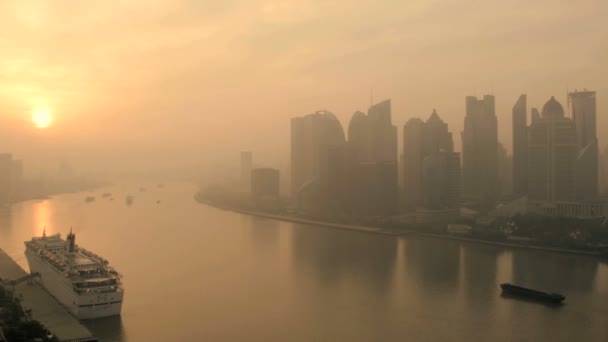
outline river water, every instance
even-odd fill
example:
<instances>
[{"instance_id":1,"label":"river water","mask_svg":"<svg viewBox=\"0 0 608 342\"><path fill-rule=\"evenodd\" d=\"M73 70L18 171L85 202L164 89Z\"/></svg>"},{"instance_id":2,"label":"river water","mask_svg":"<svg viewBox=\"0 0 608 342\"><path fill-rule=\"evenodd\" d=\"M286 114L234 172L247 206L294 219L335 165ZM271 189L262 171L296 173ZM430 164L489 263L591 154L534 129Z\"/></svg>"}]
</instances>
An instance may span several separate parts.
<instances>
[{"instance_id":1,"label":"river water","mask_svg":"<svg viewBox=\"0 0 608 342\"><path fill-rule=\"evenodd\" d=\"M19 203L0 211L0 246L27 270L23 242L46 229L47 234L59 232L64 235L73 227L78 244L103 256L123 275L125 294L122 316L85 322L87 326L104 341L484 341L608 341L608 264L589 257L521 250L427 238L381 236L268 220L216 209L195 202L192 197L197 187L186 183L171 183L161 188L154 184L121 184L90 192L60 195L50 199ZM566 304L559 307L501 297L499 287L503 281L566 294ZM103 192L112 192L114 200L100 198ZM125 197L130 194L135 198L131 206L126 205ZM85 203L84 198L91 195L98 197L93 203Z\"/></svg>"}]
</instances>

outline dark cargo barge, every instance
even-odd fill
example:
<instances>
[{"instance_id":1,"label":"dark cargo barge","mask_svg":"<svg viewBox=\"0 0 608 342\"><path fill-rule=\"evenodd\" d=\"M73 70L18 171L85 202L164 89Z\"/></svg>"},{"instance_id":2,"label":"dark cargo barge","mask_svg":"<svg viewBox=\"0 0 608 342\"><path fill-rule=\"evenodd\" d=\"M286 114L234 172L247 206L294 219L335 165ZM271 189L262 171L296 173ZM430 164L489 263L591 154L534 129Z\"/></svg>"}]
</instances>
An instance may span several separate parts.
<instances>
[{"instance_id":1,"label":"dark cargo barge","mask_svg":"<svg viewBox=\"0 0 608 342\"><path fill-rule=\"evenodd\" d=\"M522 297L528 299L540 301L555 304L561 304L564 300L566 296L556 293L547 293L514 285L507 283L505 283L500 285L503 295L506 295L516 297Z\"/></svg>"}]
</instances>

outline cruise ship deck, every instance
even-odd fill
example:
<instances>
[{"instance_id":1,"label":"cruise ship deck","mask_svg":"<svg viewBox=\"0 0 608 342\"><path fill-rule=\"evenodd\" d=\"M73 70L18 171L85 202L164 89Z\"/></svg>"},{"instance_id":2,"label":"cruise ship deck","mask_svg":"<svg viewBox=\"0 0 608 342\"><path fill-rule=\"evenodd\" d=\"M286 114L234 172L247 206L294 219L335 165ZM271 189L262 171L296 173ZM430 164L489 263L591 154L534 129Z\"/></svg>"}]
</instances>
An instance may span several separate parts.
<instances>
[{"instance_id":1,"label":"cruise ship deck","mask_svg":"<svg viewBox=\"0 0 608 342\"><path fill-rule=\"evenodd\" d=\"M23 282L14 286L15 293L22 296L22 307L31 309L31 317L46 326L60 341L79 342L89 342L98 341L88 329L83 325L62 306L43 288L36 282ZM28 274L9 256L0 248L0 278L11 280L18 279Z\"/></svg>"}]
</instances>

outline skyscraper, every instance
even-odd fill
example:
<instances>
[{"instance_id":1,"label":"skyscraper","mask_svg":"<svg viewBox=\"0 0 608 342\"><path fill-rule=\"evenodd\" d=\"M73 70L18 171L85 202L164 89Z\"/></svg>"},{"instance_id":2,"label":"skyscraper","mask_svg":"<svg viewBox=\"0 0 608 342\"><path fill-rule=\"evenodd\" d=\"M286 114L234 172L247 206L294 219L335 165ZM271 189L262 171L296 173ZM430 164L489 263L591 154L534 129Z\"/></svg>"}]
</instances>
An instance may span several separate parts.
<instances>
[{"instance_id":1,"label":"skyscraper","mask_svg":"<svg viewBox=\"0 0 608 342\"><path fill-rule=\"evenodd\" d=\"M568 100L570 115L576 126L578 145L582 148L597 140L596 123L596 91L576 91L568 94Z\"/></svg>"},{"instance_id":2,"label":"skyscraper","mask_svg":"<svg viewBox=\"0 0 608 342\"><path fill-rule=\"evenodd\" d=\"M362 112L355 112L349 124L347 146L333 148L330 160L332 174L341 175L333 180L335 191L329 196L335 199L334 203L340 202L340 206L353 213L364 216L381 216L393 214L397 211L398 194L397 129L392 124L390 99L370 107L367 116Z\"/></svg>"},{"instance_id":3,"label":"skyscraper","mask_svg":"<svg viewBox=\"0 0 608 342\"><path fill-rule=\"evenodd\" d=\"M391 100L386 100L371 106L368 111L368 128L370 133L371 155L372 162L389 163L397 163L397 128L392 123Z\"/></svg>"},{"instance_id":4,"label":"skyscraper","mask_svg":"<svg viewBox=\"0 0 608 342\"><path fill-rule=\"evenodd\" d=\"M251 179L251 173L253 165L253 155L251 151L242 151L240 155L241 182L241 183L247 187L249 186Z\"/></svg>"},{"instance_id":5,"label":"skyscraper","mask_svg":"<svg viewBox=\"0 0 608 342\"><path fill-rule=\"evenodd\" d=\"M10 201L12 196L12 184L13 166L12 155L8 153L1 153L0 156L0 204L6 203Z\"/></svg>"},{"instance_id":6,"label":"skyscraper","mask_svg":"<svg viewBox=\"0 0 608 342\"><path fill-rule=\"evenodd\" d=\"M351 146L357 150L358 158L360 162L370 162L373 160L372 151L372 133L369 125L369 121L367 115L360 111L356 111L353 115L350 121L348 129L348 141Z\"/></svg>"},{"instance_id":7,"label":"skyscraper","mask_svg":"<svg viewBox=\"0 0 608 342\"><path fill-rule=\"evenodd\" d=\"M598 145L596 125L596 93L592 91L575 92L568 93L568 100L570 115L576 127L578 150L576 172L576 185L577 199L582 200L594 199L597 195L598 189L598 172L599 168L598 155Z\"/></svg>"},{"instance_id":8,"label":"skyscraper","mask_svg":"<svg viewBox=\"0 0 608 342\"><path fill-rule=\"evenodd\" d=\"M527 178L528 170L528 164L527 110L527 99L526 95L521 95L512 109L513 150L513 169L512 173L513 181L513 194L518 195L526 195L528 182Z\"/></svg>"},{"instance_id":9,"label":"skyscraper","mask_svg":"<svg viewBox=\"0 0 608 342\"><path fill-rule=\"evenodd\" d=\"M404 165L403 172L405 199L406 208L413 209L417 206L422 204L423 198L422 186L423 168L423 163L426 157L439 152L453 152L453 143L451 131L449 132L447 124L443 122L435 110L425 122L417 118L410 119L403 128L403 159Z\"/></svg>"},{"instance_id":10,"label":"skyscraper","mask_svg":"<svg viewBox=\"0 0 608 342\"><path fill-rule=\"evenodd\" d=\"M406 209L413 210L422 202L422 165L425 155L423 144L424 136L424 122L418 118L412 118L404 125L403 132L403 178L404 196Z\"/></svg>"},{"instance_id":11,"label":"skyscraper","mask_svg":"<svg viewBox=\"0 0 608 342\"><path fill-rule=\"evenodd\" d=\"M319 111L300 117L296 117L291 120L291 193L295 196L300 188L306 183L318 179L327 167L328 149L333 146L337 146L345 143L344 132L340 123L333 113L326 111Z\"/></svg>"},{"instance_id":12,"label":"skyscraper","mask_svg":"<svg viewBox=\"0 0 608 342\"><path fill-rule=\"evenodd\" d=\"M511 155L509 155L505 147L500 143L498 145L498 174L499 194L502 196L511 195L513 190L513 160Z\"/></svg>"},{"instance_id":13,"label":"skyscraper","mask_svg":"<svg viewBox=\"0 0 608 342\"><path fill-rule=\"evenodd\" d=\"M575 171L578 148L576 129L575 123L570 119L565 117L563 106L552 97L543 107L541 117L534 120L528 130L528 192L530 200L537 201L572 201L576 199L575 182Z\"/></svg>"},{"instance_id":14,"label":"skyscraper","mask_svg":"<svg viewBox=\"0 0 608 342\"><path fill-rule=\"evenodd\" d=\"M371 205L368 209L369 214L384 215L394 214L398 208L398 160L397 156L398 152L398 140L397 127L392 124L392 115L391 100L389 99L371 106L368 110L368 127L370 138L370 143L371 159L363 161L366 172L362 172L364 175L363 183L367 185L363 196L368 196Z\"/></svg>"},{"instance_id":15,"label":"skyscraper","mask_svg":"<svg viewBox=\"0 0 608 342\"><path fill-rule=\"evenodd\" d=\"M460 154L446 151L440 151L425 157L422 167L423 171L423 199L422 206L426 209L434 209L432 210L446 209L457 210L460 202Z\"/></svg>"},{"instance_id":16,"label":"skyscraper","mask_svg":"<svg viewBox=\"0 0 608 342\"><path fill-rule=\"evenodd\" d=\"M347 142L337 146L330 147L328 151L328 163L327 172L322 175L320 180L321 188L326 190L327 210L333 214L354 214L358 211L360 202L361 195L360 191L361 185L359 165L359 150Z\"/></svg>"},{"instance_id":17,"label":"skyscraper","mask_svg":"<svg viewBox=\"0 0 608 342\"><path fill-rule=\"evenodd\" d=\"M416 222L440 228L459 216L461 180L461 176L460 153L442 151L431 154L424 158L422 166L422 185L421 189L423 201L416 209Z\"/></svg>"},{"instance_id":18,"label":"skyscraper","mask_svg":"<svg viewBox=\"0 0 608 342\"><path fill-rule=\"evenodd\" d=\"M599 183L599 193L603 195L608 194L608 146L606 146L599 155L600 172Z\"/></svg>"},{"instance_id":19,"label":"skyscraper","mask_svg":"<svg viewBox=\"0 0 608 342\"><path fill-rule=\"evenodd\" d=\"M279 180L279 172L277 169L269 168L256 168L251 171L251 193L254 198L278 198L280 193L279 188L280 181Z\"/></svg>"},{"instance_id":20,"label":"skyscraper","mask_svg":"<svg viewBox=\"0 0 608 342\"><path fill-rule=\"evenodd\" d=\"M424 128L423 142L424 148L424 152L426 155L440 151L453 152L453 144L452 133L448 129L448 125L440 118L435 109L425 123Z\"/></svg>"},{"instance_id":21,"label":"skyscraper","mask_svg":"<svg viewBox=\"0 0 608 342\"><path fill-rule=\"evenodd\" d=\"M406 210L416 212L416 220L420 223L432 225L443 225L458 216L461 196L461 172L460 153L453 152L453 144L452 135L447 126L439 116L435 110L425 122L416 118L409 120L404 127L403 147L404 173L404 185Z\"/></svg>"},{"instance_id":22,"label":"skyscraper","mask_svg":"<svg viewBox=\"0 0 608 342\"><path fill-rule=\"evenodd\" d=\"M495 202L498 196L498 135L497 118L495 114L495 98L491 95L486 95L480 100L473 96L466 97L466 113L462 135L462 160L463 182L463 192L467 197L480 201L487 206Z\"/></svg>"}]
</instances>

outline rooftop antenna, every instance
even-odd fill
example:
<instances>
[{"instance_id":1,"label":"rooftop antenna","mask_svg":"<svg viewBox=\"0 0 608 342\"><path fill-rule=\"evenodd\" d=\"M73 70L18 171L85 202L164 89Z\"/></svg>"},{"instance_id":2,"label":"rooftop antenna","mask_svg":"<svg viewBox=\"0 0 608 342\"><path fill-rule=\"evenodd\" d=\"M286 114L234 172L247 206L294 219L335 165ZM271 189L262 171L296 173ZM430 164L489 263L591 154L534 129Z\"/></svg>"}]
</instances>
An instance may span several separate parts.
<instances>
[{"instance_id":1,"label":"rooftop antenna","mask_svg":"<svg viewBox=\"0 0 608 342\"><path fill-rule=\"evenodd\" d=\"M46 236L46 226L44 226L43 231L43 238L47 237Z\"/></svg>"}]
</instances>

